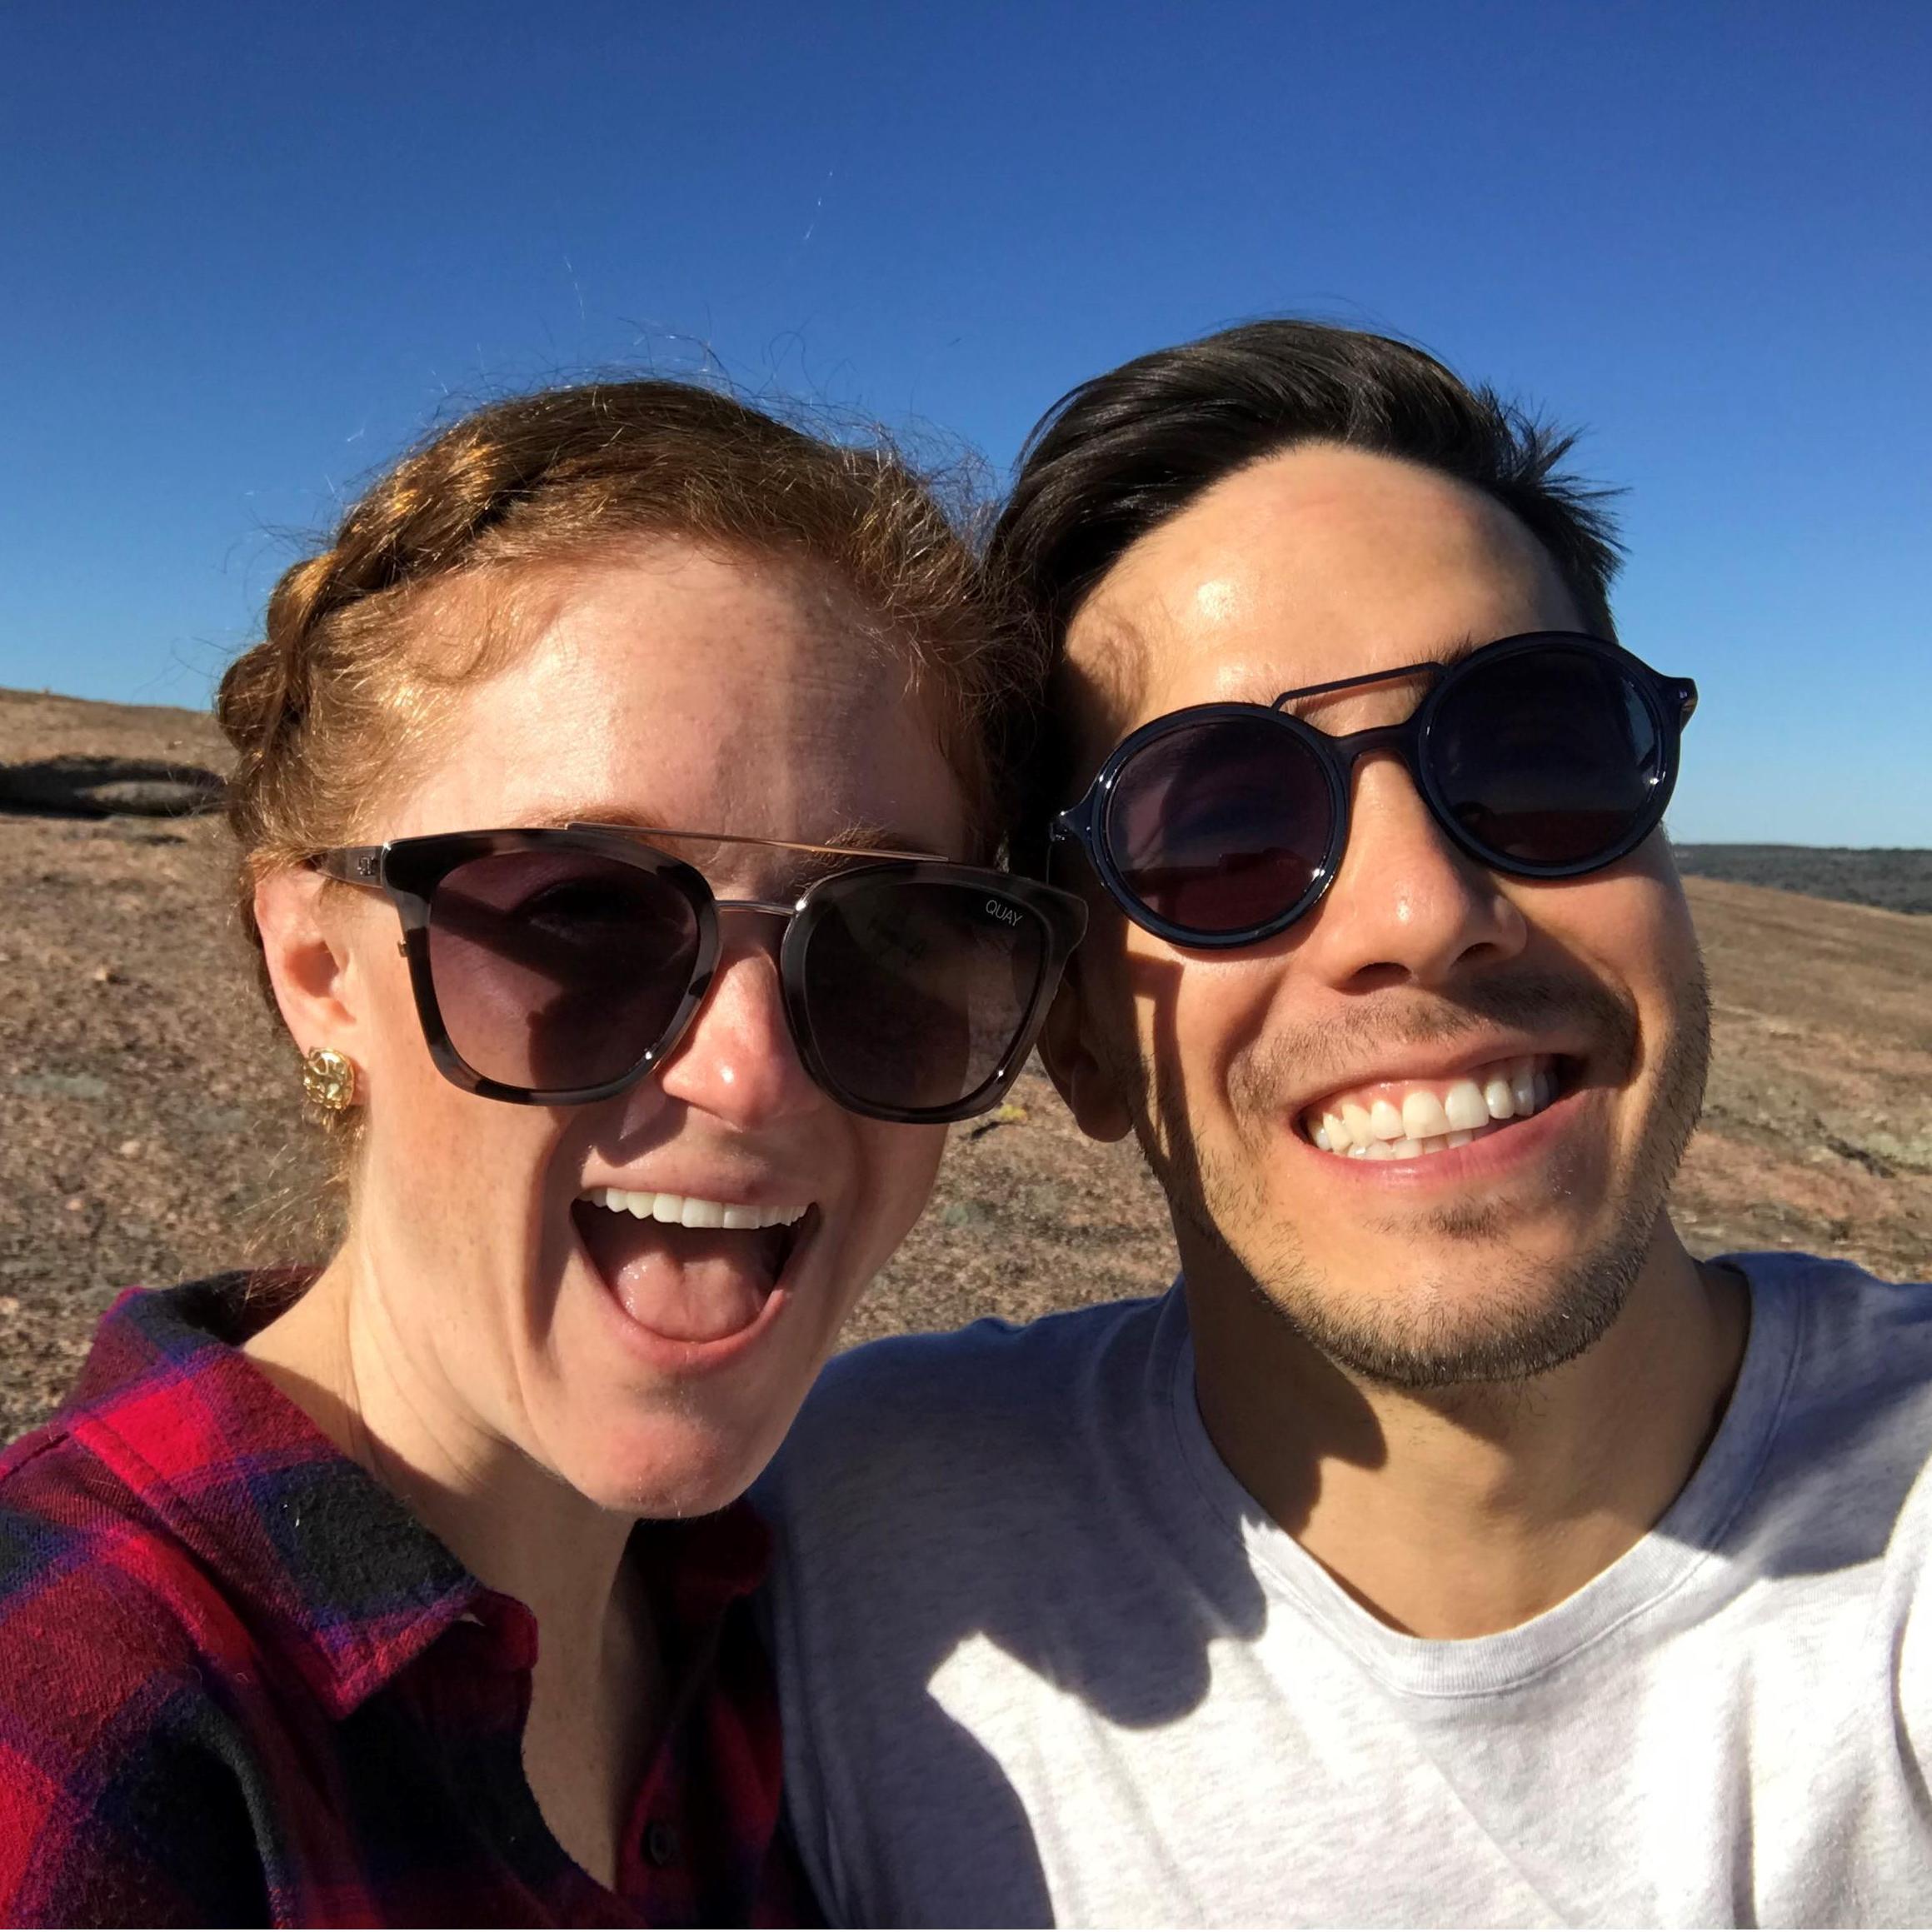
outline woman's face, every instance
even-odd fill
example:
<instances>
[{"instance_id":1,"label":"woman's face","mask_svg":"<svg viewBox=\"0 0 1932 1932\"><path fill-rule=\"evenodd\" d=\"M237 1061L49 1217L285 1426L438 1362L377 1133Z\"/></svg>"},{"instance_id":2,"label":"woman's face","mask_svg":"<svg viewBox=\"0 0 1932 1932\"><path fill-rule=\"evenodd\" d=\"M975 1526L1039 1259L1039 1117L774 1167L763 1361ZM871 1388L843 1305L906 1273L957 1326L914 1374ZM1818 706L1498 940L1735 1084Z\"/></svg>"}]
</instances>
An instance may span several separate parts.
<instances>
[{"instance_id":1,"label":"woman's face","mask_svg":"<svg viewBox=\"0 0 1932 1932\"><path fill-rule=\"evenodd\" d=\"M426 1050L387 901L347 889L330 893L324 917L340 935L356 1009L352 1040L333 1042L357 1062L367 1125L352 1246L412 1391L458 1456L511 1444L603 1506L646 1515L719 1508L753 1480L784 1434L851 1305L918 1216L934 1180L945 1130L886 1124L846 1113L810 1081L786 1028L776 959L780 921L746 912L721 915L724 951L712 990L672 1056L626 1094L596 1105L555 1108L504 1104L466 1094L437 1074ZM370 839L580 820L711 831L821 844L845 837L963 856L966 821L959 787L889 655L867 646L860 612L821 572L780 560L720 557L663 541L559 577L511 667L462 693L420 785L367 829ZM684 1229L597 1205L602 1189L809 1211L788 1231ZM796 890L796 857L755 846L677 847L722 898L789 899Z\"/></svg>"}]
</instances>

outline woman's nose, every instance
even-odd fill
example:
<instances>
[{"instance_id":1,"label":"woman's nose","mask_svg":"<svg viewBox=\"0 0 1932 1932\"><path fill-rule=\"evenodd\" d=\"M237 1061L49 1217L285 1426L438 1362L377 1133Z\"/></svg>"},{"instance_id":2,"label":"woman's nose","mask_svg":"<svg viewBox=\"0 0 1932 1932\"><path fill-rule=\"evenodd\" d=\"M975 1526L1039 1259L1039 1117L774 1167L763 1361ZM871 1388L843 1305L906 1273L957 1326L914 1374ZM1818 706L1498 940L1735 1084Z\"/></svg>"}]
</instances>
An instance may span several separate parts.
<instances>
[{"instance_id":1,"label":"woman's nose","mask_svg":"<svg viewBox=\"0 0 1932 1932\"><path fill-rule=\"evenodd\" d=\"M1377 751L1364 758L1352 776L1350 834L1341 863L1300 950L1302 958L1335 986L1364 990L1379 985L1439 986L1469 963L1515 956L1528 941L1524 916L1493 874L1461 851L1436 821L1399 756Z\"/></svg>"},{"instance_id":2,"label":"woman's nose","mask_svg":"<svg viewBox=\"0 0 1932 1932\"><path fill-rule=\"evenodd\" d=\"M716 974L696 1015L658 1075L663 1092L743 1130L760 1128L828 1104L802 1066L787 1020L777 961L761 934L728 932Z\"/></svg>"}]
</instances>

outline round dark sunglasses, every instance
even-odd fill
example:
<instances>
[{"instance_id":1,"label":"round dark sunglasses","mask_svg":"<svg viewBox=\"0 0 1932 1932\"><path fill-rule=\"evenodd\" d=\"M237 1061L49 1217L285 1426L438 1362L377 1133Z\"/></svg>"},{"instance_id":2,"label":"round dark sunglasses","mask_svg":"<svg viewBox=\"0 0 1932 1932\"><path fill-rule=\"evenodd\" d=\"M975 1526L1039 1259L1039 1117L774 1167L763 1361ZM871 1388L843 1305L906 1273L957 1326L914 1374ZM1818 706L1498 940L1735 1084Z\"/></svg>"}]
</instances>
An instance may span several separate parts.
<instances>
[{"instance_id":1,"label":"round dark sunglasses","mask_svg":"<svg viewBox=\"0 0 1932 1932\"><path fill-rule=\"evenodd\" d=\"M1400 756L1431 815L1458 846L1485 867L1537 880L1577 877L1610 866L1634 850L1660 822L1677 777L1681 730L1697 703L1691 681L1663 676L1611 642L1574 632L1539 632L1505 637L1448 664L1424 662L1286 691L1268 706L1220 702L1176 711L1140 726L1113 751L1085 796L1054 821L1052 839L1081 846L1109 894L1136 924L1177 946L1236 948L1271 938L1311 911L1330 884L1346 847L1353 766L1374 751ZM1293 702L1404 678L1427 678L1430 688L1406 721L1344 736L1328 735L1282 708Z\"/></svg>"},{"instance_id":2,"label":"round dark sunglasses","mask_svg":"<svg viewBox=\"0 0 1932 1932\"><path fill-rule=\"evenodd\" d=\"M635 1085L676 1046L703 1002L718 967L720 912L731 909L784 920L777 959L787 1024L807 1074L835 1101L854 1113L901 1123L956 1121L993 1106L1023 1066L1086 914L1077 896L1009 874L920 856L697 833L577 825L436 835L317 852L309 861L331 878L382 891L397 906L417 1013L433 1062L454 1085L485 1097L523 1104L564 1105L603 1101ZM775 847L838 866L784 901L717 899L699 870L646 841L651 838Z\"/></svg>"}]
</instances>

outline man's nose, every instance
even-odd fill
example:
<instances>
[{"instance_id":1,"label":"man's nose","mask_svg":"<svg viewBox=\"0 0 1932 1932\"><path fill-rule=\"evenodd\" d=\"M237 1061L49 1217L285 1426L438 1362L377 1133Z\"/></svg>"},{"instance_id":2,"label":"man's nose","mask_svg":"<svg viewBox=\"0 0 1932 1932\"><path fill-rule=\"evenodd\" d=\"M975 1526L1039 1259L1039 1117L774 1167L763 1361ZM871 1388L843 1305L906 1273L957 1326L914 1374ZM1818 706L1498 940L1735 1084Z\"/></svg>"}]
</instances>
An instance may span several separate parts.
<instances>
[{"instance_id":1,"label":"man's nose","mask_svg":"<svg viewBox=\"0 0 1932 1932\"><path fill-rule=\"evenodd\" d=\"M1436 822L1400 757L1390 751L1366 754L1353 771L1348 842L1338 872L1316 910L1300 951L1304 961L1338 988L1365 991L1390 984L1440 985L1468 963L1516 956L1528 941L1527 921L1492 873L1461 851Z\"/></svg>"},{"instance_id":2,"label":"man's nose","mask_svg":"<svg viewBox=\"0 0 1932 1932\"><path fill-rule=\"evenodd\" d=\"M759 1129L827 1104L804 1068L786 1019L778 964L771 947L771 920L741 914L725 920L723 946L716 973L698 1012L658 1075L663 1092L743 1131Z\"/></svg>"}]
</instances>

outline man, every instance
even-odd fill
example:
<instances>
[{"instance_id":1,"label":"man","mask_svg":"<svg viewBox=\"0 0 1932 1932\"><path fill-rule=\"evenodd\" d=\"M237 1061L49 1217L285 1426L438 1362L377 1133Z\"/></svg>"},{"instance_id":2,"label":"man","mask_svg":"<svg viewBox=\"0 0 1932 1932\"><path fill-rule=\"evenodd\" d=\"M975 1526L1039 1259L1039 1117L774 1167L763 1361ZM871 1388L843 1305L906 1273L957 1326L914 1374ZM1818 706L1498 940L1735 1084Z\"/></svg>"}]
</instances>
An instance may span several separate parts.
<instances>
[{"instance_id":1,"label":"man","mask_svg":"<svg viewBox=\"0 0 1932 1932\"><path fill-rule=\"evenodd\" d=\"M1927 1540L1932 1294L1801 1256L1693 1261L1665 1215L1665 1195L1700 1108L1708 1051L1705 977L1660 823L1695 691L1616 646L1606 594L1616 552L1602 502L1560 472L1566 443L1403 344L1345 330L1271 322L1150 356L1076 390L1033 437L997 538L1063 646L1054 741L1033 825L1095 914L1045 1045L1049 1070L1088 1135L1136 1135L1170 1201L1184 1273L1167 1297L861 1350L827 1373L781 1467L786 1580L775 1611L797 1834L829 1910L861 1923L1629 1924L1921 1921L1932 1909L1925 1753L1932 1657L1912 1611Z\"/></svg>"}]
</instances>

